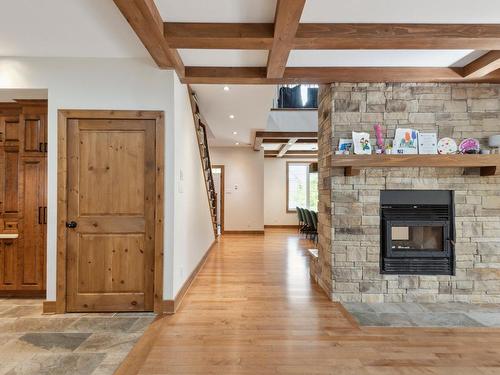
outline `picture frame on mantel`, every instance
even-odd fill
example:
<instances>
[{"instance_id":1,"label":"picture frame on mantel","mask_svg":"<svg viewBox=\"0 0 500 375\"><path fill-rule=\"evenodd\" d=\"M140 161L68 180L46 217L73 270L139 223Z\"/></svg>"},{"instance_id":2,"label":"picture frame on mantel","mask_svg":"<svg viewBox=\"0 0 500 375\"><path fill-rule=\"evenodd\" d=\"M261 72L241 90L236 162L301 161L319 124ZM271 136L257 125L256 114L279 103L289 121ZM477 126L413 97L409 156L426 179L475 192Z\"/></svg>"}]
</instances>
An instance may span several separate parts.
<instances>
[{"instance_id":1,"label":"picture frame on mantel","mask_svg":"<svg viewBox=\"0 0 500 375\"><path fill-rule=\"evenodd\" d=\"M427 154L434 155L438 154L437 145L438 141L436 133L419 133L418 138L418 153L421 154Z\"/></svg>"}]
</instances>

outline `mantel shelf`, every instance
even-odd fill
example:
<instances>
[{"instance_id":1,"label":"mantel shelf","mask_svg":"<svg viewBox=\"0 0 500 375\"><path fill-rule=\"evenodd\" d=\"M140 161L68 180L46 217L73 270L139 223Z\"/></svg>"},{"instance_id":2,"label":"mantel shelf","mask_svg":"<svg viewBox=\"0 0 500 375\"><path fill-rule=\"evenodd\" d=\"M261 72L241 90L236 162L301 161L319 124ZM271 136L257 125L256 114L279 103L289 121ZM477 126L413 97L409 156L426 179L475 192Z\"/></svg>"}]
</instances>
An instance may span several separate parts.
<instances>
[{"instance_id":1,"label":"mantel shelf","mask_svg":"<svg viewBox=\"0 0 500 375\"><path fill-rule=\"evenodd\" d=\"M457 154L447 155L383 155L376 154L372 155L332 155L332 167L337 168L344 168L346 176L354 176L359 175L360 169L371 168L416 168L421 167L444 168L480 168L480 172L481 176L491 176L500 173L500 155L496 154L484 155L480 154L468 155Z\"/></svg>"}]
</instances>

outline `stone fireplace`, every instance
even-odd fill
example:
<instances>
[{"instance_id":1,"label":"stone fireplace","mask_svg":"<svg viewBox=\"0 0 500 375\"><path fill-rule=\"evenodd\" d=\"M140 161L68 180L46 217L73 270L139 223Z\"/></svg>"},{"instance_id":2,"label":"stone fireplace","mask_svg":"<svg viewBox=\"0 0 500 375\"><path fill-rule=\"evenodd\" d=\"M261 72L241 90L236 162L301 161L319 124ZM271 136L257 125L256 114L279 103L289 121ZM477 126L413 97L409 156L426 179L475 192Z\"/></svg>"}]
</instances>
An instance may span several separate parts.
<instances>
[{"instance_id":1,"label":"stone fireplace","mask_svg":"<svg viewBox=\"0 0 500 375\"><path fill-rule=\"evenodd\" d=\"M500 85L488 84L430 84L341 83L321 87L319 98L319 169L320 185L318 262L311 269L314 278L333 300L360 302L439 302L458 301L475 303L488 302L500 303L500 176L482 177L476 169L415 167L407 168L363 168L358 176L344 176L344 168L332 168L331 160L340 138L350 138L353 130L373 133L373 124L382 123L385 139L392 139L398 127L438 133L438 137L451 137L457 140L474 136L485 146L489 135L500 134ZM406 208L386 196L389 191L416 192L417 201L406 205L407 212L402 214L399 210ZM442 196L443 202L420 202L418 196L430 191L438 191L431 197ZM413 266L409 265L408 259L413 260ZM447 198L449 210L445 212ZM411 206L417 206L412 212Z\"/></svg>"}]
</instances>

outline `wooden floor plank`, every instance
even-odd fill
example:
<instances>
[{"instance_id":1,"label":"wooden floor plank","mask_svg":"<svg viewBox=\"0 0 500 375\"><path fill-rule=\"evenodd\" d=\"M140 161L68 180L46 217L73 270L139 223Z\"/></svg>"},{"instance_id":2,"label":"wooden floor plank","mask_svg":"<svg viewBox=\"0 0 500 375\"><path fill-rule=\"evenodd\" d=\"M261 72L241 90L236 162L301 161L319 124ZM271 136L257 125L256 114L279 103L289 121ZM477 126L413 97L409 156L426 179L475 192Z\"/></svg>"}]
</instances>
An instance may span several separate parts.
<instances>
[{"instance_id":1,"label":"wooden floor plank","mask_svg":"<svg viewBox=\"0 0 500 375\"><path fill-rule=\"evenodd\" d=\"M181 307L175 315L159 319L149 329L122 365L120 374L257 374L414 375L483 375L500 374L500 329L482 328L414 328L361 327L340 304L330 301L309 277L307 248L311 246L310 242L299 238L292 229L269 229L265 236L227 235L220 240L187 294Z\"/></svg>"}]
</instances>

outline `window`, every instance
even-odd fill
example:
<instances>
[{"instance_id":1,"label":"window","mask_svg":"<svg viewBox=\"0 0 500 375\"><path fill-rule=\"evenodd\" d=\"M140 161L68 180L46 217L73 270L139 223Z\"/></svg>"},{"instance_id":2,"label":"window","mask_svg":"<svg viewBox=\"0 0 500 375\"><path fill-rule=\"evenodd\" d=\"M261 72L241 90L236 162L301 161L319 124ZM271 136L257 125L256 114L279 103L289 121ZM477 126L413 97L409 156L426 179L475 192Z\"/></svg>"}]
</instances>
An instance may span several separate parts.
<instances>
[{"instance_id":1,"label":"window","mask_svg":"<svg viewBox=\"0 0 500 375\"><path fill-rule=\"evenodd\" d=\"M305 162L287 162L287 211L292 212L296 211L296 207L302 207L317 211L318 199L318 173L309 173L309 163Z\"/></svg>"}]
</instances>

